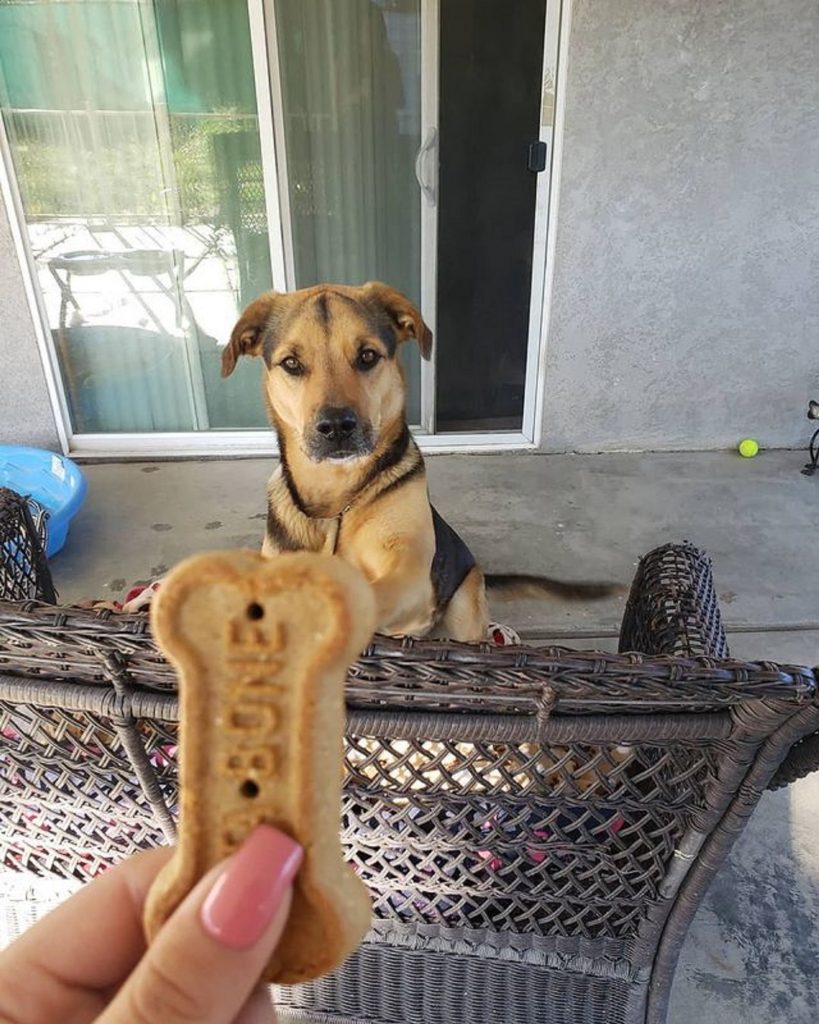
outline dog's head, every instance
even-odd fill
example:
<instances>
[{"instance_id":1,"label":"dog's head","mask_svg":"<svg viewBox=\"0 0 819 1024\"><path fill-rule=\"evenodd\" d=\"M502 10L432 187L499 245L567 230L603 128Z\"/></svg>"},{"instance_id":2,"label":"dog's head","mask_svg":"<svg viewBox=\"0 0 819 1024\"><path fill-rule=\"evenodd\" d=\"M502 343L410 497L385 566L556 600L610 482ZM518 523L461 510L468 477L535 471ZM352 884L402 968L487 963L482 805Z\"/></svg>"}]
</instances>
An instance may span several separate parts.
<instances>
[{"instance_id":1,"label":"dog's head","mask_svg":"<svg viewBox=\"0 0 819 1024\"><path fill-rule=\"evenodd\" d=\"M381 436L404 417L405 390L403 376L397 354L401 342L416 340L425 359L431 358L432 336L416 307L402 294L384 284L374 282L358 287L324 285L288 293L267 292L248 306L237 323L222 357L222 376L229 376L241 355L261 356L265 364L265 393L276 427L297 442L312 461L358 459L370 455L377 447Z\"/></svg>"}]
</instances>

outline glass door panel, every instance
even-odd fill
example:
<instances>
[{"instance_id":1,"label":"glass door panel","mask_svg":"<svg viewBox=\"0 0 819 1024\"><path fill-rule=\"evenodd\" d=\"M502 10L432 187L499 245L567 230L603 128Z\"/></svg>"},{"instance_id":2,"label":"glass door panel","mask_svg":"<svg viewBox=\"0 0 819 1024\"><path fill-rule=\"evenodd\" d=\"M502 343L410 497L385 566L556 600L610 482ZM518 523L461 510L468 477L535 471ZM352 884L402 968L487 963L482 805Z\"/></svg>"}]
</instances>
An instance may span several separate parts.
<instances>
[{"instance_id":1,"label":"glass door panel","mask_svg":"<svg viewBox=\"0 0 819 1024\"><path fill-rule=\"evenodd\" d=\"M539 138L546 0L440 0L440 167L437 266L437 427L439 431L519 431L522 426L531 294L537 175L527 167L530 144Z\"/></svg>"},{"instance_id":2,"label":"glass door panel","mask_svg":"<svg viewBox=\"0 0 819 1024\"><path fill-rule=\"evenodd\" d=\"M274 0L286 161L287 201L290 216L295 283L298 288L322 282L357 284L376 279L388 282L421 304L421 196L414 168L421 141L421 0ZM402 353L408 377L410 422L420 422L420 370L417 350L406 345Z\"/></svg>"},{"instance_id":3,"label":"glass door panel","mask_svg":"<svg viewBox=\"0 0 819 1024\"><path fill-rule=\"evenodd\" d=\"M265 426L258 368L243 362L226 382L219 376L221 349L242 306L272 283L247 6L228 0L11 0L0 5L0 103L47 316L57 354L74 433L179 431Z\"/></svg>"}]
</instances>

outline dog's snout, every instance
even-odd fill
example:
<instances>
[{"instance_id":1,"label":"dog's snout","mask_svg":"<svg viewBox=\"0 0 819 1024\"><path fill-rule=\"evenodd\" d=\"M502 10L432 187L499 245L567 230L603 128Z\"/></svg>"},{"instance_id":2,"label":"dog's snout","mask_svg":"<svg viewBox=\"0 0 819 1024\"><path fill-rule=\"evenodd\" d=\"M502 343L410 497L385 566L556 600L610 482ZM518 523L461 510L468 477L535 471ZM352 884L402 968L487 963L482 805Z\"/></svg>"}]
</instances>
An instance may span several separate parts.
<instances>
[{"instance_id":1,"label":"dog's snout","mask_svg":"<svg viewBox=\"0 0 819 1024\"><path fill-rule=\"evenodd\" d=\"M354 411L348 407L326 407L320 411L316 421L315 428L320 435L328 440L345 440L352 436L358 425L358 419Z\"/></svg>"},{"instance_id":2,"label":"dog's snout","mask_svg":"<svg viewBox=\"0 0 819 1024\"><path fill-rule=\"evenodd\" d=\"M320 408L314 418L307 439L307 450L312 458L320 461L324 459L342 459L353 458L367 454L372 450L372 433L370 424L365 420L351 407L325 406Z\"/></svg>"}]
</instances>

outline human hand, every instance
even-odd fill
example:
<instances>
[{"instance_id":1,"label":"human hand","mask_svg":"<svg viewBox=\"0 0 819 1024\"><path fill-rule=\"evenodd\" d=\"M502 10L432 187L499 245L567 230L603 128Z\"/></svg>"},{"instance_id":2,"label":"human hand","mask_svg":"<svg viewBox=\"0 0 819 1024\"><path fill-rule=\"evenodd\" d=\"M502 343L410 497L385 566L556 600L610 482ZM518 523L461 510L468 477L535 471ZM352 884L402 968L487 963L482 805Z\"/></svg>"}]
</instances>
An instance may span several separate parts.
<instances>
[{"instance_id":1,"label":"human hand","mask_svg":"<svg viewBox=\"0 0 819 1024\"><path fill-rule=\"evenodd\" d=\"M290 908L292 883L302 861L302 848L279 830L260 825L236 853L204 876L164 925L147 952L142 926L142 913L147 891L172 852L165 848L133 856L88 885L32 927L0 955L0 1024L243 1024L273 1024L275 1015L266 987L257 987L258 980L281 936Z\"/></svg>"}]
</instances>

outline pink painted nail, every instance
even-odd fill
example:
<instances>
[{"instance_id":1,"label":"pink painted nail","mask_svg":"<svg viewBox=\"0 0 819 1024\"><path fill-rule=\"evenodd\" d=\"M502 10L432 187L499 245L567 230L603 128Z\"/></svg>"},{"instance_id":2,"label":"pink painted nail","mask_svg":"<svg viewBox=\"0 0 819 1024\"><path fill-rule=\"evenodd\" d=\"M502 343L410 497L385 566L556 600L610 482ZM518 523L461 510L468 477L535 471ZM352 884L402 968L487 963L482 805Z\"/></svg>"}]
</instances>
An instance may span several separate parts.
<instances>
[{"instance_id":1,"label":"pink painted nail","mask_svg":"<svg viewBox=\"0 0 819 1024\"><path fill-rule=\"evenodd\" d=\"M271 922L287 889L292 883L301 865L304 851L293 839L272 827L260 824L238 850L216 881L202 907L201 920L206 931L225 947L238 950L250 948L259 940Z\"/></svg>"}]
</instances>

